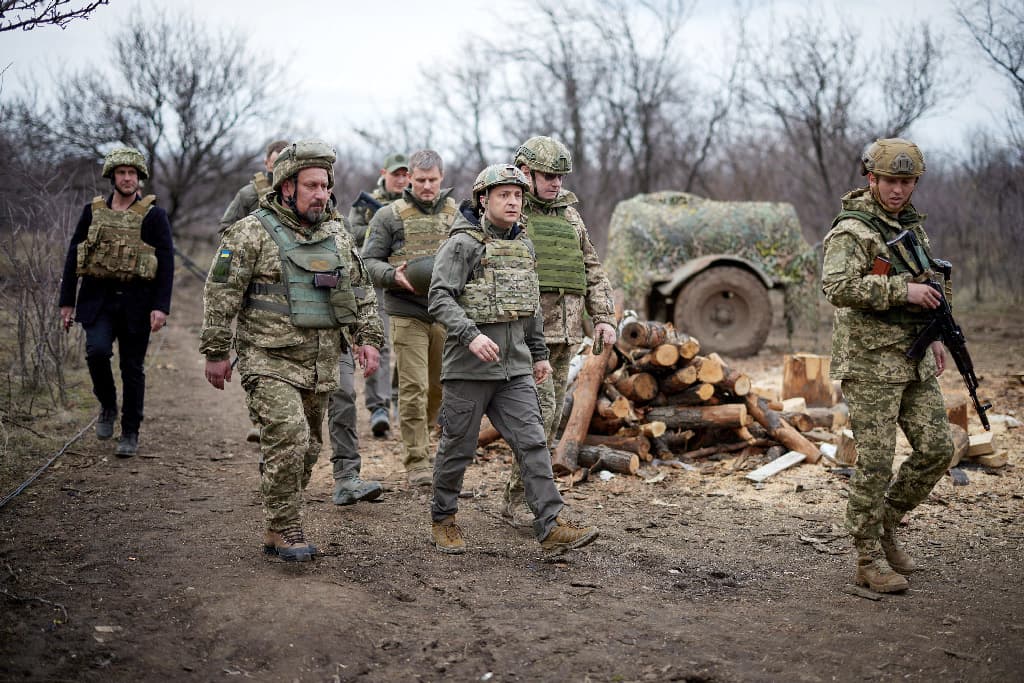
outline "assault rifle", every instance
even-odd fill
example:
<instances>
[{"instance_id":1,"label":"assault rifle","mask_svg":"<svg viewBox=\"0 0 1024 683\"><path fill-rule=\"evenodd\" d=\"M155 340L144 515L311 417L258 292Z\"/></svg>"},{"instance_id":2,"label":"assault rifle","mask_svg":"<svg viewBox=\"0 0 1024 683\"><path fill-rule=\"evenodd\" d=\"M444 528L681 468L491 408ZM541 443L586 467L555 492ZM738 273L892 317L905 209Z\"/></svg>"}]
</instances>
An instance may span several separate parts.
<instances>
[{"instance_id":1,"label":"assault rifle","mask_svg":"<svg viewBox=\"0 0 1024 683\"><path fill-rule=\"evenodd\" d=\"M979 384L961 327L955 322L941 283L929 279L926 284L938 292L940 300L938 308L932 310L933 317L906 353L907 358L920 360L934 341L941 341L949 351L958 370L964 381L977 413L986 431L991 429L986 413L991 407L990 403L982 404L977 395L977 388ZM905 229L887 244L916 278L926 270L926 257L914 233ZM948 261L933 259L934 264L948 281L951 275L953 265Z\"/></svg>"},{"instance_id":2,"label":"assault rifle","mask_svg":"<svg viewBox=\"0 0 1024 683\"><path fill-rule=\"evenodd\" d=\"M350 205L354 208L361 208L370 212L371 216L377 212L383 205L367 192L361 191L356 200Z\"/></svg>"}]
</instances>

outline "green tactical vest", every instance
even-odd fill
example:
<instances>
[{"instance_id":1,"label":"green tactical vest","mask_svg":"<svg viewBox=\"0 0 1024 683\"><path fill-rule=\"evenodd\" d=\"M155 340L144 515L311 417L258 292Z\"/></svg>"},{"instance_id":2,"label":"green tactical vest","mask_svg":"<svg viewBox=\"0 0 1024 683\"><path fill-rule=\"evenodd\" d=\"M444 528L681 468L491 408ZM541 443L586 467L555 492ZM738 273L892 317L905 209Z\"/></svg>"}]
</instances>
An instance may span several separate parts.
<instances>
[{"instance_id":1,"label":"green tactical vest","mask_svg":"<svg viewBox=\"0 0 1024 683\"><path fill-rule=\"evenodd\" d=\"M933 318L935 314L915 306L871 312L871 315L890 323L899 325L914 324L925 324ZM856 210L844 210L833 220L832 228L842 220L850 218L858 220L878 232L885 242L897 236L894 228L885 223L878 217L870 213ZM886 246L889 253L890 268L889 275L911 274L911 270L906 265L903 258L890 247ZM917 263L926 263L931 267L932 259L925 249L920 234L917 233L918 243L915 255L905 254L908 258L916 257ZM931 276L938 276L932 271Z\"/></svg>"},{"instance_id":2,"label":"green tactical vest","mask_svg":"<svg viewBox=\"0 0 1024 683\"><path fill-rule=\"evenodd\" d=\"M283 283L251 283L246 293L245 306L289 315L291 324L299 328L330 329L356 322L358 312L356 297L344 259L340 256L333 235L314 242L299 242L292 230L284 226L272 211L262 208L254 213L277 245L281 256L281 270ZM332 286L326 283L317 284L317 275L329 280L337 279ZM260 295L268 298L253 298Z\"/></svg>"},{"instance_id":3,"label":"green tactical vest","mask_svg":"<svg viewBox=\"0 0 1024 683\"><path fill-rule=\"evenodd\" d=\"M404 242L403 247L394 251L389 258L389 263L395 266L419 256L434 256L443 242L447 239L449 230L455 219L457 212L456 202L449 197L439 212L434 214L427 214L403 197L390 204L395 216L403 222Z\"/></svg>"},{"instance_id":4,"label":"green tactical vest","mask_svg":"<svg viewBox=\"0 0 1024 683\"><path fill-rule=\"evenodd\" d=\"M116 211L107 206L102 196L95 197L92 202L92 220L85 240L77 246L76 275L125 281L134 279L151 280L155 278L157 269L157 259L154 247L141 239L141 230L143 219L156 199L155 195L148 195L124 211Z\"/></svg>"},{"instance_id":5,"label":"green tactical vest","mask_svg":"<svg viewBox=\"0 0 1024 683\"><path fill-rule=\"evenodd\" d=\"M457 301L468 317L478 324L502 323L534 315L539 304L539 285L534 258L525 242L521 239L501 240L485 236L483 232L474 230L466 232L485 245L485 250L475 278L467 282Z\"/></svg>"},{"instance_id":6,"label":"green tactical vest","mask_svg":"<svg viewBox=\"0 0 1024 683\"><path fill-rule=\"evenodd\" d=\"M273 187L270 179L267 173L263 172L258 172L254 175L252 183L257 195L257 199L261 200L272 191Z\"/></svg>"},{"instance_id":7,"label":"green tactical vest","mask_svg":"<svg viewBox=\"0 0 1024 683\"><path fill-rule=\"evenodd\" d=\"M558 292L585 295L587 287L585 266L578 236L572 224L562 215L538 214L529 214L526 221L528 234L535 247L537 256L537 272L541 292Z\"/></svg>"}]
</instances>

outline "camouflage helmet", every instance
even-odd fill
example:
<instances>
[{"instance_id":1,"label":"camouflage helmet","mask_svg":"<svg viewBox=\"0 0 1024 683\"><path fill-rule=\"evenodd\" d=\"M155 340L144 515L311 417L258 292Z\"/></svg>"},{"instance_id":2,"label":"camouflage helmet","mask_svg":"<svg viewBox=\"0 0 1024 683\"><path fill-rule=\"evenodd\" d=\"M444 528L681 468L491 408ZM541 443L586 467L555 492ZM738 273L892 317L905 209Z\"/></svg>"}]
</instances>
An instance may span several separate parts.
<instances>
[{"instance_id":1,"label":"camouflage helmet","mask_svg":"<svg viewBox=\"0 0 1024 683\"><path fill-rule=\"evenodd\" d=\"M517 167L510 164L496 164L486 167L478 175L472 187L473 205L478 208L481 206L479 199L481 194L493 187L501 185L519 185L525 192L529 192L531 187L528 179Z\"/></svg>"},{"instance_id":2,"label":"camouflage helmet","mask_svg":"<svg viewBox=\"0 0 1024 683\"><path fill-rule=\"evenodd\" d=\"M328 187L334 187L334 174L333 165L336 160L336 154L334 148L324 141L313 139L296 141L285 147L280 153L273 165L273 181L272 186L275 191L279 191L283 182L305 168L324 168L328 174Z\"/></svg>"},{"instance_id":3,"label":"camouflage helmet","mask_svg":"<svg viewBox=\"0 0 1024 683\"><path fill-rule=\"evenodd\" d=\"M530 138L517 148L515 155L514 164L518 167L525 164L532 170L555 174L567 174L572 172L572 157L570 152L564 144L550 137L544 136L535 136Z\"/></svg>"},{"instance_id":4,"label":"camouflage helmet","mask_svg":"<svg viewBox=\"0 0 1024 683\"><path fill-rule=\"evenodd\" d=\"M129 166L133 167L137 170L140 180L144 180L149 177L148 170L143 154L137 149L129 147L117 147L105 155L102 173L102 177L107 178L112 178L114 169L119 166Z\"/></svg>"},{"instance_id":5,"label":"camouflage helmet","mask_svg":"<svg viewBox=\"0 0 1024 683\"><path fill-rule=\"evenodd\" d=\"M922 153L916 144L905 139L900 138L876 139L865 148L861 158L862 164L862 176L870 172L876 175L894 177L920 177L925 171L925 164Z\"/></svg>"},{"instance_id":6,"label":"camouflage helmet","mask_svg":"<svg viewBox=\"0 0 1024 683\"><path fill-rule=\"evenodd\" d=\"M405 274L407 278L417 294L422 295L426 295L429 289L434 265L434 256L428 255L413 258L407 262Z\"/></svg>"}]
</instances>

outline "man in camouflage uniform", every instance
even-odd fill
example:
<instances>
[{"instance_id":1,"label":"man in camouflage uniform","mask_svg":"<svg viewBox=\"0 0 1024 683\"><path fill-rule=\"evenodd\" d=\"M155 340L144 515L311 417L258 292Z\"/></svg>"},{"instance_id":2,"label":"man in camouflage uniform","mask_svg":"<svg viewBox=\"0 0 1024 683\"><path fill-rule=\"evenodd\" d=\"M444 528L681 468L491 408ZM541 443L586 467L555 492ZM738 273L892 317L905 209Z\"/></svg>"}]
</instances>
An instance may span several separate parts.
<instances>
[{"instance_id":1,"label":"man in camouflage uniform","mask_svg":"<svg viewBox=\"0 0 1024 683\"><path fill-rule=\"evenodd\" d=\"M385 308L381 305L380 310L385 333L385 343L381 350L380 371L374 375L373 380L365 383L365 405L370 414L370 428L375 437L385 437L390 429L390 419L392 384L389 335L390 320ZM404 154L392 153L385 158L376 187L370 194L383 207L400 198L409 184L408 160ZM370 222L377 210L361 206L352 206L348 216L348 226L359 248L363 246ZM384 291L378 288L375 293L379 302L384 300Z\"/></svg>"},{"instance_id":2,"label":"man in camouflage uniform","mask_svg":"<svg viewBox=\"0 0 1024 683\"><path fill-rule=\"evenodd\" d=\"M594 323L594 334L600 336L603 343L615 344L616 336L612 289L576 205L578 201L574 193L563 188L564 176L572 172L572 156L564 144L546 136L534 136L525 141L516 151L514 163L530 181L530 191L526 194L521 221L536 249L545 338L553 373L538 388L542 414L549 445L553 443L562 416L568 371L575 348L583 339L584 311ZM523 509L523 490L517 466L514 464L504 495L503 516L517 526L523 523L517 512Z\"/></svg>"},{"instance_id":3,"label":"man in camouflage uniform","mask_svg":"<svg viewBox=\"0 0 1024 683\"><path fill-rule=\"evenodd\" d=\"M272 191L272 176L275 159L288 144L287 140L277 140L272 142L267 146L264 164L266 170L255 173L251 181L238 190L219 222L221 232L259 208L259 201Z\"/></svg>"},{"instance_id":4,"label":"man in camouflage uniform","mask_svg":"<svg viewBox=\"0 0 1024 683\"><path fill-rule=\"evenodd\" d=\"M945 368L944 349L940 341L918 362L905 355L941 301L937 292L923 281L928 277L937 278L933 271L914 278L902 260L909 256L886 245L903 230L911 230L922 248L919 258L929 267L932 263L929 242L923 226L924 218L909 201L926 166L918 146L904 139L879 139L867 147L862 158L862 173L867 175L869 186L849 192L842 199L842 210L824 241L823 292L836 309L832 347L831 377L841 379L858 451L857 469L851 480L846 521L858 554L855 582L881 592L900 592L909 586L905 576L916 568L913 561L896 540L895 533L900 519L924 500L950 464L953 447L942 395L936 378ZM914 449L892 479L897 423Z\"/></svg>"},{"instance_id":5,"label":"man in camouflage uniform","mask_svg":"<svg viewBox=\"0 0 1024 683\"><path fill-rule=\"evenodd\" d=\"M421 278L419 289L409 276L428 272L438 248L445 239L457 213L457 205L450 196L451 188L441 189L443 178L443 161L434 150L419 150L409 158L410 186L404 190L402 196L374 215L362 251L362 256L376 286L385 290L384 307L390 316L390 335L397 365L400 429L404 453L404 463L409 483L415 486L428 486L431 481L429 454L429 434L436 422L441 397L440 376L444 330L427 310L426 286L430 278Z\"/></svg>"},{"instance_id":6,"label":"man in camouflage uniform","mask_svg":"<svg viewBox=\"0 0 1024 683\"><path fill-rule=\"evenodd\" d=\"M232 321L237 317L234 344L250 411L258 417L261 428L260 448L264 466L261 481L266 527L264 551L287 560L308 561L316 555L316 548L305 540L301 522L302 494L321 449L321 426L329 392L337 386L339 355L350 346L368 374L377 368L382 331L370 282L347 231L328 209L333 177L334 149L319 140L306 140L286 146L274 164L273 191L261 200L260 209L225 230L204 290L204 315L200 350L206 357L206 378L218 390L231 378Z\"/></svg>"},{"instance_id":7,"label":"man in camouflage uniform","mask_svg":"<svg viewBox=\"0 0 1024 683\"><path fill-rule=\"evenodd\" d=\"M455 554L465 552L465 540L455 519L464 473L474 454L482 417L485 413L511 447L524 474L525 496L534 516L533 529L545 552L559 552L584 546L599 536L596 528L579 526L561 517L563 502L555 485L534 382L543 382L551 373L539 309L539 293L533 246L519 222L524 192L530 188L526 177L512 165L501 164L485 168L474 182L472 203L464 201L448 240L438 252L429 291L429 312L447 328L443 366L442 433L436 456L433 481L432 536L438 551Z\"/></svg>"},{"instance_id":8,"label":"man in camouflage uniform","mask_svg":"<svg viewBox=\"0 0 1024 683\"><path fill-rule=\"evenodd\" d=\"M86 332L86 357L95 396L100 401L100 414L96 424L96 436L101 439L111 439L117 414L117 392L110 363L114 340L118 344L123 395L120 438L114 453L121 458L137 454L139 431L143 417L145 386L144 361L150 336L164 327L170 308L174 269L171 227L166 211L154 205L155 195L141 196L139 190L149 173L143 155L135 148L116 148L106 155L101 176L110 179L113 190L107 199L99 196L85 206L71 239L64 267L59 296L60 315L67 330L76 316ZM82 286L75 292L80 277Z\"/></svg>"}]
</instances>

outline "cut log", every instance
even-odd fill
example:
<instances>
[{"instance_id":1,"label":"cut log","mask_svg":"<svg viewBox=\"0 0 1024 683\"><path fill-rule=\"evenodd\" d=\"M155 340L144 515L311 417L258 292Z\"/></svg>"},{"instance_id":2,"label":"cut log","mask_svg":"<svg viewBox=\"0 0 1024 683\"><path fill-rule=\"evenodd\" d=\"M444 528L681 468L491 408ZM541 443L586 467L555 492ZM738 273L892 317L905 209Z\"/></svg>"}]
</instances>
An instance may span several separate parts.
<instances>
[{"instance_id":1,"label":"cut log","mask_svg":"<svg viewBox=\"0 0 1024 683\"><path fill-rule=\"evenodd\" d=\"M755 437L751 433L747 427L743 426L741 427L735 428L734 432L737 439L744 442L751 443L755 441Z\"/></svg>"},{"instance_id":2,"label":"cut log","mask_svg":"<svg viewBox=\"0 0 1024 683\"><path fill-rule=\"evenodd\" d=\"M727 366L723 368L724 372L724 376L722 380L716 383L716 387L738 397L743 397L750 393L751 389L751 381L748 375Z\"/></svg>"},{"instance_id":3,"label":"cut log","mask_svg":"<svg viewBox=\"0 0 1024 683\"><path fill-rule=\"evenodd\" d=\"M628 427L627 421L620 418L607 418L595 413L591 418L588 430L588 433L601 434L614 434L618 432L622 429Z\"/></svg>"},{"instance_id":4,"label":"cut log","mask_svg":"<svg viewBox=\"0 0 1024 683\"><path fill-rule=\"evenodd\" d=\"M802 413L806 411L808 406L805 398L801 396L784 399L782 402L782 412L787 412Z\"/></svg>"},{"instance_id":5,"label":"cut log","mask_svg":"<svg viewBox=\"0 0 1024 683\"><path fill-rule=\"evenodd\" d=\"M966 431L957 424L950 423L950 430L954 445L953 454L949 467L950 468L956 467L967 454L969 447L969 437Z\"/></svg>"},{"instance_id":6,"label":"cut log","mask_svg":"<svg viewBox=\"0 0 1024 683\"><path fill-rule=\"evenodd\" d=\"M665 405L669 406L676 405L689 405L691 406L705 404L709 403L714 396L715 392L714 385L703 383L697 383L679 392L669 395L665 397Z\"/></svg>"},{"instance_id":7,"label":"cut log","mask_svg":"<svg viewBox=\"0 0 1024 683\"><path fill-rule=\"evenodd\" d=\"M792 466L804 461L808 456L802 452L794 451L789 451L778 458L755 470L745 475L747 479L756 482L762 482L768 478Z\"/></svg>"},{"instance_id":8,"label":"cut log","mask_svg":"<svg viewBox=\"0 0 1024 683\"><path fill-rule=\"evenodd\" d=\"M977 463L990 468L1000 468L1005 466L1008 462L1008 456L1006 451L999 451L1001 452L979 456L975 459Z\"/></svg>"},{"instance_id":9,"label":"cut log","mask_svg":"<svg viewBox=\"0 0 1024 683\"><path fill-rule=\"evenodd\" d=\"M667 431L667 426L664 422L656 421L649 421L640 425L640 433L650 438L657 438L663 436Z\"/></svg>"},{"instance_id":10,"label":"cut log","mask_svg":"<svg viewBox=\"0 0 1024 683\"><path fill-rule=\"evenodd\" d=\"M664 422L669 429L690 429L729 428L740 427L746 425L747 411L743 404L724 404L716 406L674 406L651 408L647 413L647 419Z\"/></svg>"},{"instance_id":11,"label":"cut log","mask_svg":"<svg viewBox=\"0 0 1024 683\"><path fill-rule=\"evenodd\" d=\"M745 398L745 405L754 419L768 430L769 434L777 441L790 450L797 451L806 455L808 463L816 463L820 458L820 451L787 422L779 413L768 408L767 403L764 399L749 393Z\"/></svg>"},{"instance_id":12,"label":"cut log","mask_svg":"<svg viewBox=\"0 0 1024 683\"><path fill-rule=\"evenodd\" d=\"M724 366L720 358L696 356L691 362L697 369L697 381L715 384L722 381L725 377Z\"/></svg>"},{"instance_id":13,"label":"cut log","mask_svg":"<svg viewBox=\"0 0 1024 683\"><path fill-rule=\"evenodd\" d=\"M664 437L654 437L649 439L651 444L651 452L654 458L662 460L672 459L676 458Z\"/></svg>"},{"instance_id":14,"label":"cut log","mask_svg":"<svg viewBox=\"0 0 1024 683\"><path fill-rule=\"evenodd\" d=\"M638 455L641 460L648 461L652 460L651 450L651 446L647 437L643 435L634 436L602 435L588 434L584 441L584 445L591 446L606 446L613 449L634 453Z\"/></svg>"},{"instance_id":15,"label":"cut log","mask_svg":"<svg viewBox=\"0 0 1024 683\"><path fill-rule=\"evenodd\" d=\"M984 433L969 435L969 447L967 457L975 457L994 453L995 449L994 432L982 432Z\"/></svg>"},{"instance_id":16,"label":"cut log","mask_svg":"<svg viewBox=\"0 0 1024 683\"><path fill-rule=\"evenodd\" d=\"M765 448L774 445L775 441L764 439L757 439L752 442L745 441L732 443L723 443L680 453L680 457L684 457L688 459L698 459L722 453L740 451L748 447Z\"/></svg>"},{"instance_id":17,"label":"cut log","mask_svg":"<svg viewBox=\"0 0 1024 683\"><path fill-rule=\"evenodd\" d=\"M652 374L642 372L630 375L623 372L624 368L615 372L618 377L615 381L614 386L620 393L635 404L648 402L658 394L658 381Z\"/></svg>"},{"instance_id":18,"label":"cut log","mask_svg":"<svg viewBox=\"0 0 1024 683\"><path fill-rule=\"evenodd\" d=\"M676 337L678 341L678 349L681 360L690 360L696 357L700 351L700 344L698 340L683 333L677 333Z\"/></svg>"},{"instance_id":19,"label":"cut log","mask_svg":"<svg viewBox=\"0 0 1024 683\"><path fill-rule=\"evenodd\" d=\"M846 466L852 466L856 464L857 458L856 444L855 444L853 432L848 429L844 429L840 432L835 459L839 465Z\"/></svg>"},{"instance_id":20,"label":"cut log","mask_svg":"<svg viewBox=\"0 0 1024 683\"><path fill-rule=\"evenodd\" d=\"M697 368L692 365L687 365L662 378L659 384L661 391L667 394L673 394L684 390L697 381Z\"/></svg>"},{"instance_id":21,"label":"cut log","mask_svg":"<svg viewBox=\"0 0 1024 683\"><path fill-rule=\"evenodd\" d=\"M770 403L770 404L781 400L779 395L780 393L778 388L761 385L751 386L751 393L756 394L760 396Z\"/></svg>"},{"instance_id":22,"label":"cut log","mask_svg":"<svg viewBox=\"0 0 1024 683\"><path fill-rule=\"evenodd\" d=\"M660 345L649 351L633 350L631 354L634 366L638 371L645 372L664 373L674 367L679 360L679 352L676 344L666 343Z\"/></svg>"},{"instance_id":23,"label":"cut log","mask_svg":"<svg viewBox=\"0 0 1024 683\"><path fill-rule=\"evenodd\" d=\"M576 380L572 409L556 449L552 456L552 469L556 475L570 474L578 469L577 458L578 451L588 432L603 379L605 375L609 357L612 353L611 345L607 345L599 355L586 355Z\"/></svg>"},{"instance_id":24,"label":"cut log","mask_svg":"<svg viewBox=\"0 0 1024 683\"><path fill-rule=\"evenodd\" d=\"M662 438L673 453L674 452L684 451L688 444L695 434L694 430L677 430L679 431L667 432Z\"/></svg>"},{"instance_id":25,"label":"cut log","mask_svg":"<svg viewBox=\"0 0 1024 683\"><path fill-rule=\"evenodd\" d=\"M817 428L803 432L803 436L813 442L835 444L839 441L839 436L829 431L818 428Z\"/></svg>"},{"instance_id":26,"label":"cut log","mask_svg":"<svg viewBox=\"0 0 1024 683\"><path fill-rule=\"evenodd\" d=\"M948 421L952 424L958 425L966 432L968 428L969 407L972 403L966 395L958 394L950 396L945 396L945 405Z\"/></svg>"},{"instance_id":27,"label":"cut log","mask_svg":"<svg viewBox=\"0 0 1024 683\"><path fill-rule=\"evenodd\" d=\"M624 352L636 348L643 348L652 349L659 345L666 343L672 334L674 329L671 324L652 321L632 321L623 326L617 343Z\"/></svg>"},{"instance_id":28,"label":"cut log","mask_svg":"<svg viewBox=\"0 0 1024 683\"><path fill-rule=\"evenodd\" d=\"M834 394L829 376L830 357L804 353L784 355L783 377L781 398L805 397L808 406L820 406L831 407L835 402Z\"/></svg>"},{"instance_id":29,"label":"cut log","mask_svg":"<svg viewBox=\"0 0 1024 683\"><path fill-rule=\"evenodd\" d=\"M838 405L831 408L821 407L809 407L802 413L811 425L810 429L819 428L829 430L841 429L845 425L845 421L840 425L836 425L837 407L841 404L836 404ZM787 415L783 416L801 431L809 431L798 424Z\"/></svg>"},{"instance_id":30,"label":"cut log","mask_svg":"<svg viewBox=\"0 0 1024 683\"><path fill-rule=\"evenodd\" d=\"M497 441L502 438L497 429L492 426L488 418L484 417L481 423L477 446L481 448Z\"/></svg>"},{"instance_id":31,"label":"cut log","mask_svg":"<svg viewBox=\"0 0 1024 683\"><path fill-rule=\"evenodd\" d=\"M800 432L807 432L815 429L816 425L809 415L803 412L791 412L783 411L781 414L784 419Z\"/></svg>"},{"instance_id":32,"label":"cut log","mask_svg":"<svg viewBox=\"0 0 1024 683\"><path fill-rule=\"evenodd\" d=\"M577 459L579 465L592 469L606 469L610 471L625 474L635 475L639 469L639 457L634 453L612 449L605 446L588 446L584 445L578 448Z\"/></svg>"}]
</instances>

